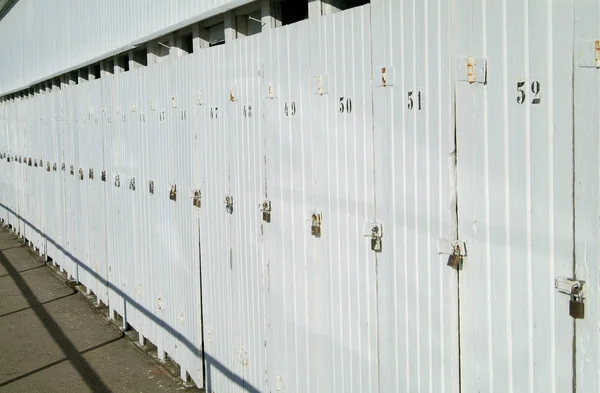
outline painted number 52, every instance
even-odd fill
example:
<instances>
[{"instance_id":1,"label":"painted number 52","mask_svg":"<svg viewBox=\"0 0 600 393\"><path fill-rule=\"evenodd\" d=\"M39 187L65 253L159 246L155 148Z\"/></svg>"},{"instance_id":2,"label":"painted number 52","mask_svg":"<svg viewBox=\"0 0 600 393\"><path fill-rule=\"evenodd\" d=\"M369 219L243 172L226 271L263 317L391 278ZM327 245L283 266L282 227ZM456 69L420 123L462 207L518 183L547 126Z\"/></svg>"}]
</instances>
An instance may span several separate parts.
<instances>
[{"instance_id":1,"label":"painted number 52","mask_svg":"<svg viewBox=\"0 0 600 393\"><path fill-rule=\"evenodd\" d=\"M529 87L533 94L533 98L531 102L533 104L541 104L541 83L538 81L533 81ZM517 84L517 97L516 99L518 104L523 105L526 101L526 92L525 81L518 81Z\"/></svg>"}]
</instances>

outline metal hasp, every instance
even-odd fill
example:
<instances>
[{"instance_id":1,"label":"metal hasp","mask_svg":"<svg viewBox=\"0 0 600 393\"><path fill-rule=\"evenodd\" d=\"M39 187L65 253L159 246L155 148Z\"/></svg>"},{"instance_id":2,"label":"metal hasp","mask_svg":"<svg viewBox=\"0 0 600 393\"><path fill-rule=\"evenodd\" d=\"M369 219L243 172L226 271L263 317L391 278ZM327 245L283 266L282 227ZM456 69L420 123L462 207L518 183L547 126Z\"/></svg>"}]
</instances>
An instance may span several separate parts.
<instances>
[{"instance_id":1,"label":"metal hasp","mask_svg":"<svg viewBox=\"0 0 600 393\"><path fill-rule=\"evenodd\" d=\"M177 191L176 186L174 183L171 187L169 195L169 199L173 201L176 201L177 197Z\"/></svg>"},{"instance_id":2,"label":"metal hasp","mask_svg":"<svg viewBox=\"0 0 600 393\"><path fill-rule=\"evenodd\" d=\"M565 277L557 277L555 280L555 289L559 292L570 296L569 307L569 313L572 318L577 319L583 319L585 315L584 294L584 286L585 282L583 281Z\"/></svg>"},{"instance_id":3,"label":"metal hasp","mask_svg":"<svg viewBox=\"0 0 600 393\"><path fill-rule=\"evenodd\" d=\"M471 84L487 84L487 60L484 58L475 58L471 56L457 58L457 81L465 81Z\"/></svg>"},{"instance_id":4,"label":"metal hasp","mask_svg":"<svg viewBox=\"0 0 600 393\"><path fill-rule=\"evenodd\" d=\"M198 190L194 190L193 194L193 198L192 200L193 204L196 208L200 208L201 206L201 192Z\"/></svg>"},{"instance_id":5,"label":"metal hasp","mask_svg":"<svg viewBox=\"0 0 600 393\"><path fill-rule=\"evenodd\" d=\"M233 204L233 196L229 195L228 194L225 198L225 202L226 211L230 214L232 214L234 209Z\"/></svg>"},{"instance_id":6,"label":"metal hasp","mask_svg":"<svg viewBox=\"0 0 600 393\"><path fill-rule=\"evenodd\" d=\"M149 194L154 194L154 181L150 180L148 183Z\"/></svg>"},{"instance_id":7,"label":"metal hasp","mask_svg":"<svg viewBox=\"0 0 600 393\"><path fill-rule=\"evenodd\" d=\"M271 223L271 201L269 200L264 200L261 205L262 216L262 220L267 223Z\"/></svg>"},{"instance_id":8,"label":"metal hasp","mask_svg":"<svg viewBox=\"0 0 600 393\"><path fill-rule=\"evenodd\" d=\"M320 238L321 236L322 216L320 213L313 213L311 217L311 235L315 237Z\"/></svg>"},{"instance_id":9,"label":"metal hasp","mask_svg":"<svg viewBox=\"0 0 600 393\"><path fill-rule=\"evenodd\" d=\"M101 181L105 182L106 180L106 172L104 169L101 173Z\"/></svg>"},{"instance_id":10,"label":"metal hasp","mask_svg":"<svg viewBox=\"0 0 600 393\"><path fill-rule=\"evenodd\" d=\"M437 244L438 250L438 254L445 254L449 255L447 265L453 269L458 270L462 270L463 264L463 259L467 254L467 246L465 242L443 238L438 240Z\"/></svg>"},{"instance_id":11,"label":"metal hasp","mask_svg":"<svg viewBox=\"0 0 600 393\"><path fill-rule=\"evenodd\" d=\"M94 173L92 168L90 168L89 171L88 177L93 180L94 178Z\"/></svg>"},{"instance_id":12,"label":"metal hasp","mask_svg":"<svg viewBox=\"0 0 600 393\"><path fill-rule=\"evenodd\" d=\"M57 162L53 163L53 171L57 171L57 163L55 163Z\"/></svg>"},{"instance_id":13,"label":"metal hasp","mask_svg":"<svg viewBox=\"0 0 600 393\"><path fill-rule=\"evenodd\" d=\"M51 167L49 162L46 163L46 168L47 172L50 172L51 171Z\"/></svg>"},{"instance_id":14,"label":"metal hasp","mask_svg":"<svg viewBox=\"0 0 600 393\"><path fill-rule=\"evenodd\" d=\"M381 224L373 223L375 224L371 224L371 232L370 236L371 250L377 253L383 252L382 251L382 245L383 229Z\"/></svg>"},{"instance_id":15,"label":"metal hasp","mask_svg":"<svg viewBox=\"0 0 600 393\"><path fill-rule=\"evenodd\" d=\"M82 168L79 168L79 177L82 182L84 178L84 172Z\"/></svg>"},{"instance_id":16,"label":"metal hasp","mask_svg":"<svg viewBox=\"0 0 600 393\"><path fill-rule=\"evenodd\" d=\"M28 165L31 166L32 166L32 161L30 157L28 160Z\"/></svg>"}]
</instances>

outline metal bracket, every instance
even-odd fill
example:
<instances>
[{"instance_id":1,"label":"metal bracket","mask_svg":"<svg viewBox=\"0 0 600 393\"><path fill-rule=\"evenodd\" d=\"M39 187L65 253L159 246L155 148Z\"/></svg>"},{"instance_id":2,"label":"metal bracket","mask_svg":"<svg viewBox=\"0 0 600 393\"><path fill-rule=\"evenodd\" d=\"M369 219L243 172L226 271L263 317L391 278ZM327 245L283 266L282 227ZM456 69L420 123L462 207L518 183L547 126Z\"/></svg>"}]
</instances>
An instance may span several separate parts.
<instances>
[{"instance_id":1,"label":"metal bracket","mask_svg":"<svg viewBox=\"0 0 600 393\"><path fill-rule=\"evenodd\" d=\"M265 97L271 99L279 97L279 88L277 84L272 82L270 83L265 83L265 88L264 86L265 93Z\"/></svg>"},{"instance_id":2,"label":"metal bracket","mask_svg":"<svg viewBox=\"0 0 600 393\"><path fill-rule=\"evenodd\" d=\"M386 66L382 66L374 69L373 76L376 82L375 87L390 87L394 86L395 80L395 68Z\"/></svg>"},{"instance_id":3,"label":"metal bracket","mask_svg":"<svg viewBox=\"0 0 600 393\"><path fill-rule=\"evenodd\" d=\"M578 63L579 67L586 68L600 68L600 40L592 40L588 41L580 41L577 48L579 53L578 59Z\"/></svg>"},{"instance_id":4,"label":"metal bracket","mask_svg":"<svg viewBox=\"0 0 600 393\"><path fill-rule=\"evenodd\" d=\"M437 240L437 250L438 254L443 255L443 254L448 255L455 255L458 250L458 255L463 257L467 256L467 246L466 242L464 242L452 239L445 238L441 238Z\"/></svg>"},{"instance_id":5,"label":"metal bracket","mask_svg":"<svg viewBox=\"0 0 600 393\"><path fill-rule=\"evenodd\" d=\"M329 75L317 75L313 77L313 94L323 95L329 93Z\"/></svg>"},{"instance_id":6,"label":"metal bracket","mask_svg":"<svg viewBox=\"0 0 600 393\"><path fill-rule=\"evenodd\" d=\"M566 294L572 296L574 288L577 288L579 296L583 299L584 297L584 289L585 281L575 279L566 277L555 277L555 289L560 293Z\"/></svg>"},{"instance_id":7,"label":"metal bracket","mask_svg":"<svg viewBox=\"0 0 600 393\"><path fill-rule=\"evenodd\" d=\"M487 60L484 58L475 58L471 56L467 56L465 57L458 57L457 62L457 80L470 83L471 84L487 84Z\"/></svg>"}]
</instances>

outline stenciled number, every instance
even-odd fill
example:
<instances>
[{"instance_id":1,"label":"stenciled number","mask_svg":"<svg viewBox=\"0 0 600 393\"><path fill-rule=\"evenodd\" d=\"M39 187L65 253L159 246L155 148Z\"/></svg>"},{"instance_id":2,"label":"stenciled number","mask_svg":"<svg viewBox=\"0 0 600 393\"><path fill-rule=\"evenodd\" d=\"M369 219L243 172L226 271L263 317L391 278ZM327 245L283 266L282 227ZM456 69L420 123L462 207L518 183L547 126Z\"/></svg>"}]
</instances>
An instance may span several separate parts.
<instances>
[{"instance_id":1,"label":"stenciled number","mask_svg":"<svg viewBox=\"0 0 600 393\"><path fill-rule=\"evenodd\" d=\"M408 110L412 110L415 108L413 96L415 92L414 91L410 91L407 93L408 97L408 104L407 106ZM422 93L421 91L417 91L417 110L422 110Z\"/></svg>"},{"instance_id":2,"label":"stenciled number","mask_svg":"<svg viewBox=\"0 0 600 393\"><path fill-rule=\"evenodd\" d=\"M339 105L340 103L339 109L340 113L344 113L345 112L349 114L352 112L352 99L350 98L340 97L339 100Z\"/></svg>"},{"instance_id":3,"label":"stenciled number","mask_svg":"<svg viewBox=\"0 0 600 393\"><path fill-rule=\"evenodd\" d=\"M284 107L284 112L285 116L295 116L296 114L296 103L294 102L290 102L292 103L285 102Z\"/></svg>"},{"instance_id":4,"label":"stenciled number","mask_svg":"<svg viewBox=\"0 0 600 393\"><path fill-rule=\"evenodd\" d=\"M541 83L538 81L533 81L530 86L530 89L533 94L533 98L531 102L532 104L536 105L541 103ZM517 84L517 103L521 105L525 103L526 99L525 84L527 83L524 81L518 81Z\"/></svg>"}]
</instances>

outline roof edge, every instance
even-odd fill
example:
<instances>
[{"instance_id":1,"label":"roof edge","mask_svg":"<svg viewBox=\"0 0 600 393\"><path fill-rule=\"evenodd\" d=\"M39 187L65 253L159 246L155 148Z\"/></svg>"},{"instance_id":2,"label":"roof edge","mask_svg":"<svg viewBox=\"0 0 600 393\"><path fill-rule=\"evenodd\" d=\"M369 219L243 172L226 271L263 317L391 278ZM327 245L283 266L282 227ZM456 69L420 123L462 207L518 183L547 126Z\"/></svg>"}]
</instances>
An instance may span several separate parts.
<instances>
[{"instance_id":1,"label":"roof edge","mask_svg":"<svg viewBox=\"0 0 600 393\"><path fill-rule=\"evenodd\" d=\"M0 0L0 21L5 17L19 0Z\"/></svg>"}]
</instances>

